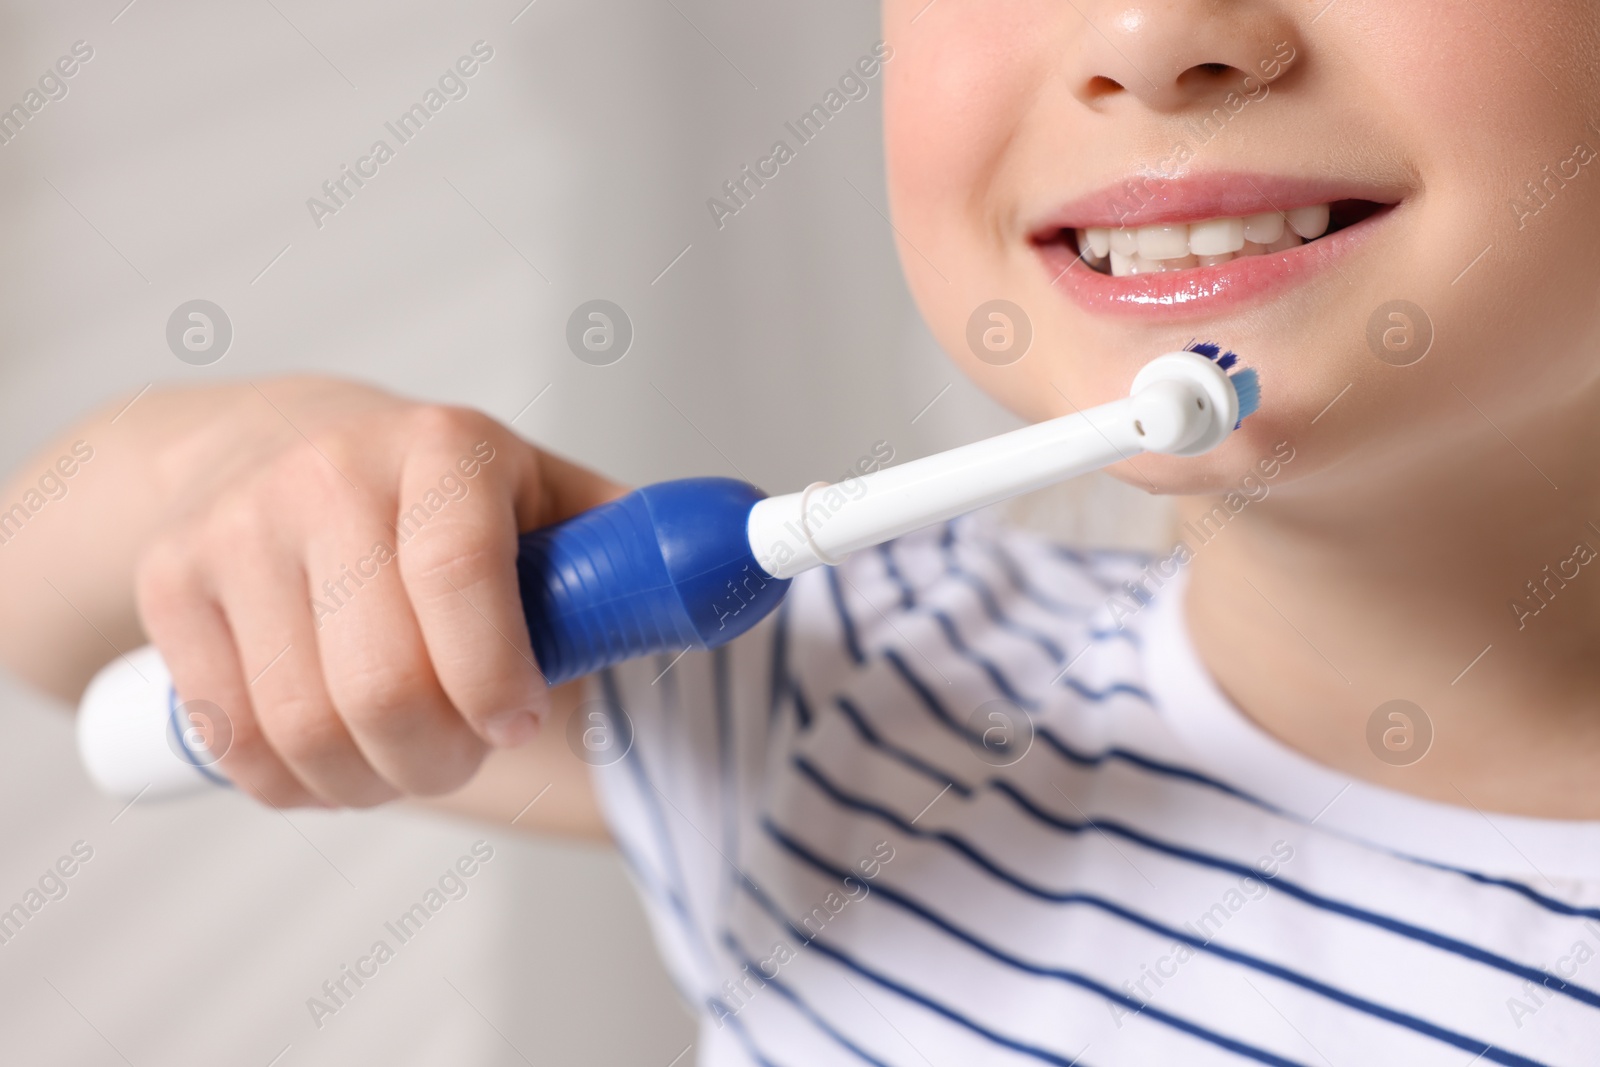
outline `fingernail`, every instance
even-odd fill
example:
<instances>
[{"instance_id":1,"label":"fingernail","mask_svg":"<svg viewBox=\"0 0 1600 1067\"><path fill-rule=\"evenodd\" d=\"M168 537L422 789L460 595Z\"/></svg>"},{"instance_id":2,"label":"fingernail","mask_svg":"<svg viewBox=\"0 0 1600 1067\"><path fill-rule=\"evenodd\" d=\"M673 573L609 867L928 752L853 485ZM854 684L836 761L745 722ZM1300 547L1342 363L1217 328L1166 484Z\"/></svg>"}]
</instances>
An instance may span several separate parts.
<instances>
[{"instance_id":1,"label":"fingernail","mask_svg":"<svg viewBox=\"0 0 1600 1067\"><path fill-rule=\"evenodd\" d=\"M511 748L516 747L528 741L538 732L538 721L531 713L520 711L500 714L490 718L485 724L485 731L493 744L502 748Z\"/></svg>"}]
</instances>

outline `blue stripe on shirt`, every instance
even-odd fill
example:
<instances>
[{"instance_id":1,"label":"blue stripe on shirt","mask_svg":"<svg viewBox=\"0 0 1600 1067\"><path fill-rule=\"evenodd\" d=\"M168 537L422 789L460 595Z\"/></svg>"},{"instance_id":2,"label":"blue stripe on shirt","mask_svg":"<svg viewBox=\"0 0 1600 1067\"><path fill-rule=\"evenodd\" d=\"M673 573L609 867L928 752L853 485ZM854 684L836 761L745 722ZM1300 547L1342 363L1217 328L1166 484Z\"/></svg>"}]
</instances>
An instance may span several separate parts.
<instances>
[{"instance_id":1,"label":"blue stripe on shirt","mask_svg":"<svg viewBox=\"0 0 1600 1067\"><path fill-rule=\"evenodd\" d=\"M841 624L846 648L853 662L859 666L865 663L866 659L860 644L855 624L844 602L840 575L836 567L826 567L825 572L835 610Z\"/></svg>"},{"instance_id":2,"label":"blue stripe on shirt","mask_svg":"<svg viewBox=\"0 0 1600 1067\"><path fill-rule=\"evenodd\" d=\"M785 983L780 981L776 975L769 977L761 966L754 960L732 932L725 929L723 935L723 945L735 956L735 962L748 971L753 970L763 984L760 988L770 987L793 1005L800 1014L831 1039L863 1061L876 1067L891 1067L883 1061L876 1058L846 1037Z\"/></svg>"},{"instance_id":3,"label":"blue stripe on shirt","mask_svg":"<svg viewBox=\"0 0 1600 1067\"><path fill-rule=\"evenodd\" d=\"M734 753L734 722L731 704L729 673L729 649L724 645L712 650L713 700L717 740L718 786L721 818L722 856L729 870L728 875L738 871L739 840L738 827L738 784ZM721 903L724 914L732 893L731 878L725 877L722 884Z\"/></svg>"},{"instance_id":4,"label":"blue stripe on shirt","mask_svg":"<svg viewBox=\"0 0 1600 1067\"><path fill-rule=\"evenodd\" d=\"M1449 865L1396 853L1399 858L1410 860L1436 869L1465 877L1479 884L1506 889L1524 898L1549 912L1569 917L1600 919L1600 909L1578 907L1540 893L1532 887L1514 880L1492 876Z\"/></svg>"},{"instance_id":5,"label":"blue stripe on shirt","mask_svg":"<svg viewBox=\"0 0 1600 1067\"><path fill-rule=\"evenodd\" d=\"M788 648L791 604L794 600L786 596L780 603L773 626L773 641L771 653L771 669L769 693L768 720L769 735L778 717L784 700L789 695L790 683Z\"/></svg>"},{"instance_id":6,"label":"blue stripe on shirt","mask_svg":"<svg viewBox=\"0 0 1600 1067\"><path fill-rule=\"evenodd\" d=\"M982 579L963 565L959 557L953 524L946 524L940 541L946 574L963 582L973 590L986 615L996 624L1007 631L1030 640L1046 652L1054 662L1061 663L1066 657L1058 641L1035 628L1012 619L1003 610L992 588ZM892 558L892 542L879 546L887 558ZM907 588L906 596L911 597L911 591Z\"/></svg>"},{"instance_id":7,"label":"blue stripe on shirt","mask_svg":"<svg viewBox=\"0 0 1600 1067\"><path fill-rule=\"evenodd\" d=\"M849 699L839 695L836 699L836 704L861 737L870 745L896 761L944 786L951 788L960 796L969 797L973 789L958 779L916 755L884 741Z\"/></svg>"},{"instance_id":8,"label":"blue stripe on shirt","mask_svg":"<svg viewBox=\"0 0 1600 1067\"><path fill-rule=\"evenodd\" d=\"M1093 609L1057 600L1034 585L1024 572L1021 565L1003 546L996 544L990 550L991 556L1017 591L1027 598L1053 614L1069 618L1079 619L1091 614Z\"/></svg>"},{"instance_id":9,"label":"blue stripe on shirt","mask_svg":"<svg viewBox=\"0 0 1600 1067\"><path fill-rule=\"evenodd\" d=\"M1165 763L1119 748L1111 748L1097 754L1085 754L1073 748L1046 727L1035 725L1035 735L1060 756L1080 766L1095 767L1109 760L1121 760L1152 773L1184 780L1211 788L1278 814L1271 806L1244 793L1225 783L1189 769ZM954 717L927 685L893 649L885 651L885 659L935 719L956 733L964 742L981 744L982 740Z\"/></svg>"},{"instance_id":10,"label":"blue stripe on shirt","mask_svg":"<svg viewBox=\"0 0 1600 1067\"><path fill-rule=\"evenodd\" d=\"M649 816L656 838L656 844L668 870L663 880L668 889L668 899L685 928L685 940L694 945L705 963L712 964L707 941L699 932L698 925L688 907L688 885L673 838L667 826L659 801L659 791L651 780L636 743L631 745L620 761L627 767L643 806ZM627 715L620 700L614 672L606 667L599 675L605 700L622 715Z\"/></svg>"}]
</instances>

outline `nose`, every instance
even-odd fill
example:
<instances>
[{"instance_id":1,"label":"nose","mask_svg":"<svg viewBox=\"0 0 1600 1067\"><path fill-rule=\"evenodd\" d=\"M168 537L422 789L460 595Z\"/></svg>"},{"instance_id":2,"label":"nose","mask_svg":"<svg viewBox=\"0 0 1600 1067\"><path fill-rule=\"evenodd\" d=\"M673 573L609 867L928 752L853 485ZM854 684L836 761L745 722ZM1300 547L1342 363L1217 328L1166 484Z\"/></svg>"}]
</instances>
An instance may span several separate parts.
<instances>
[{"instance_id":1,"label":"nose","mask_svg":"<svg viewBox=\"0 0 1600 1067\"><path fill-rule=\"evenodd\" d=\"M1077 31L1078 53L1069 70L1074 94L1085 104L1101 111L1132 99L1159 113L1179 112L1217 94L1275 80L1304 52L1294 19L1273 0L1234 3L1229 0L1150 0L1144 4L1112 0L1077 4L1083 19Z\"/></svg>"}]
</instances>

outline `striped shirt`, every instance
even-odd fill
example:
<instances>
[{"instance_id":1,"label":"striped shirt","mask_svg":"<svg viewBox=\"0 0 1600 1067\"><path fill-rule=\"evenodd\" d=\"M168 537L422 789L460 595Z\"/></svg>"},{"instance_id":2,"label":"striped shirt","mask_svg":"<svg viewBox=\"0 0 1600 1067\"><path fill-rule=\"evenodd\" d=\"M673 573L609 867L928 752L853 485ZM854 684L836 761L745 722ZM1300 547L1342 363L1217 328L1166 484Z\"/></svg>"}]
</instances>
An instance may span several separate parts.
<instances>
[{"instance_id":1,"label":"striped shirt","mask_svg":"<svg viewBox=\"0 0 1600 1067\"><path fill-rule=\"evenodd\" d=\"M1127 595L1149 560L1133 554L1075 552L979 513L797 578L782 610L724 649L634 662L597 676L590 694L632 731L595 775L602 801L677 986L702 1017L699 1063L710 1065L1329 1065L1597 1064L1600 1051L1600 824L1524 818L1435 803L1351 780L1280 745L1231 706L1199 664L1183 624L1181 573L1149 598Z\"/></svg>"}]
</instances>

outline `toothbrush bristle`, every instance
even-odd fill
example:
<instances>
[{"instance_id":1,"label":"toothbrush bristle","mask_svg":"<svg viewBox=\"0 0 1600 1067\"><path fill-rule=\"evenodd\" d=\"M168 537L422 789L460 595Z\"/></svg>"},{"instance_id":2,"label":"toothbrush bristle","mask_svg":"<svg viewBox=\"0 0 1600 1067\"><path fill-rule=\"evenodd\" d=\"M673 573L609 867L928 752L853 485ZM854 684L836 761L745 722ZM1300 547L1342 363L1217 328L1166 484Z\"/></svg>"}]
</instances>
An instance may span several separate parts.
<instances>
[{"instance_id":1,"label":"toothbrush bristle","mask_svg":"<svg viewBox=\"0 0 1600 1067\"><path fill-rule=\"evenodd\" d=\"M1223 349L1214 342L1194 340L1185 349L1200 355L1218 364L1222 370L1227 371L1234 367L1238 361L1237 355L1233 351Z\"/></svg>"},{"instance_id":2,"label":"toothbrush bristle","mask_svg":"<svg viewBox=\"0 0 1600 1067\"><path fill-rule=\"evenodd\" d=\"M1234 387L1238 400L1239 417L1240 422L1255 412L1259 407L1261 397L1258 377L1254 369L1244 368L1229 376Z\"/></svg>"},{"instance_id":3,"label":"toothbrush bristle","mask_svg":"<svg viewBox=\"0 0 1600 1067\"><path fill-rule=\"evenodd\" d=\"M1187 346L1185 350L1201 355L1217 364L1220 369L1231 372L1230 379L1238 398L1240 421L1252 414L1259 408L1261 396L1258 376L1254 370L1247 368L1232 369L1238 365L1238 356L1230 350L1225 350L1215 342L1194 340Z\"/></svg>"}]
</instances>

